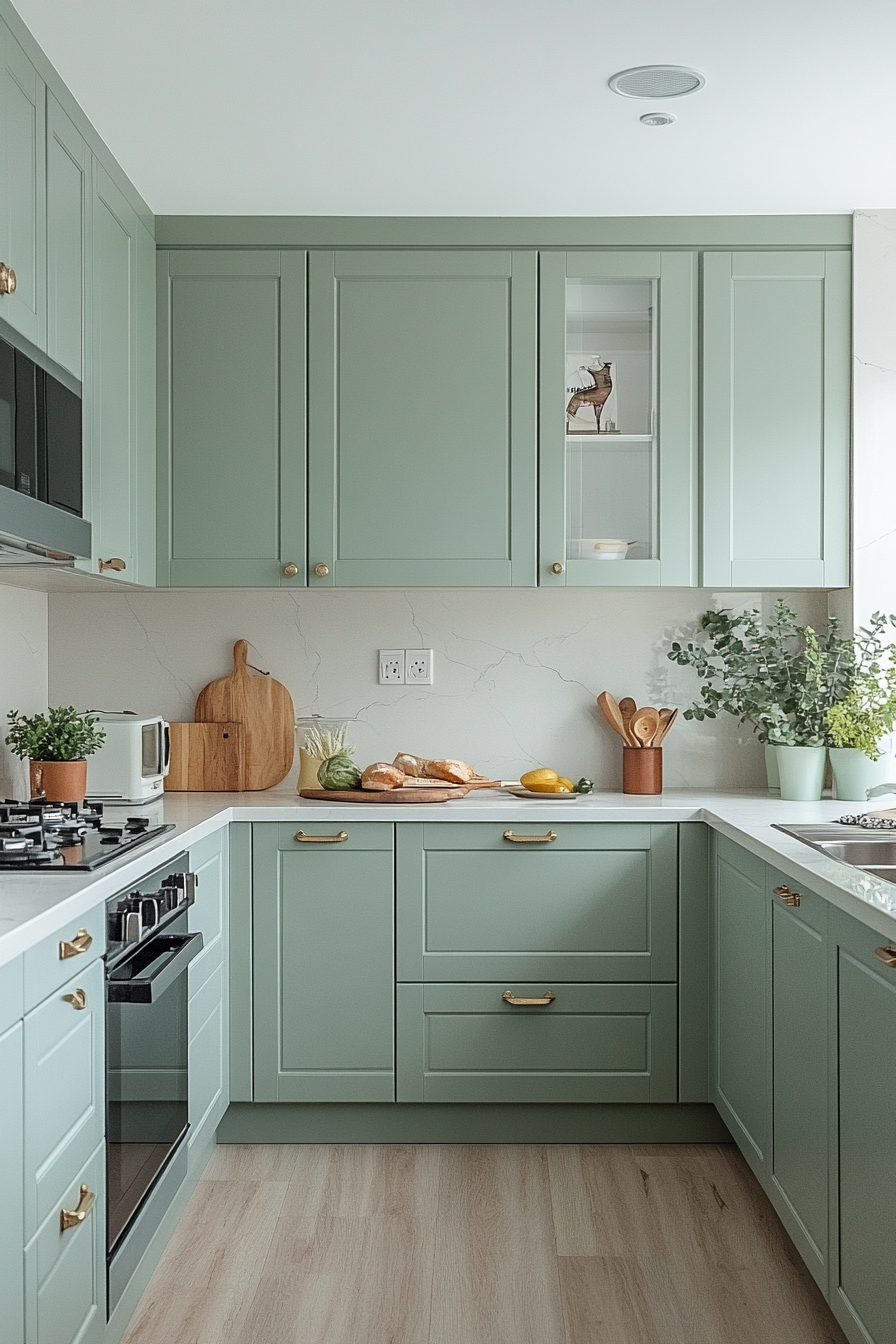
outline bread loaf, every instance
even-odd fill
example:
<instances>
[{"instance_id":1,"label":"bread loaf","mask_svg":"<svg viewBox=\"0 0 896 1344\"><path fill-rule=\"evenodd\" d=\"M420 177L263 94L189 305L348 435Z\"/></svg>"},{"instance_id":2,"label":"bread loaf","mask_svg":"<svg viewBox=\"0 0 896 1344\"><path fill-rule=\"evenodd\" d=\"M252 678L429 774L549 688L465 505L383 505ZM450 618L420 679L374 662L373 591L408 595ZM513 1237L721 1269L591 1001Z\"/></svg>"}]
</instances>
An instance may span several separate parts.
<instances>
[{"instance_id":1,"label":"bread loaf","mask_svg":"<svg viewBox=\"0 0 896 1344\"><path fill-rule=\"evenodd\" d=\"M425 763L427 776L459 784L467 783L473 779L475 773L470 765L462 761L456 760L429 760Z\"/></svg>"},{"instance_id":2,"label":"bread loaf","mask_svg":"<svg viewBox=\"0 0 896 1344\"><path fill-rule=\"evenodd\" d=\"M361 789L376 791L386 791L400 787L404 784L405 778L404 772L393 765L388 763L380 762L369 765L363 772L361 778Z\"/></svg>"},{"instance_id":3,"label":"bread loaf","mask_svg":"<svg viewBox=\"0 0 896 1344\"><path fill-rule=\"evenodd\" d=\"M398 753L392 764L406 775L419 778L425 776L427 762L423 759L407 753Z\"/></svg>"}]
</instances>

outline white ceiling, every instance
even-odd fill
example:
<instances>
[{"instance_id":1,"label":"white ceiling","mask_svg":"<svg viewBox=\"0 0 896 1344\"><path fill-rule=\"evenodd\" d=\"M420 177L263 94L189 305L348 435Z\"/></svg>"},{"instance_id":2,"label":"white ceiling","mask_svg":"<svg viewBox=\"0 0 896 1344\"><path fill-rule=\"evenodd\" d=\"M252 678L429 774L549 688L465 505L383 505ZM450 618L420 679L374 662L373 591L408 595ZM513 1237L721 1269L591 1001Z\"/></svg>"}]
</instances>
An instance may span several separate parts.
<instances>
[{"instance_id":1,"label":"white ceiling","mask_svg":"<svg viewBox=\"0 0 896 1344\"><path fill-rule=\"evenodd\" d=\"M893 91L896 86L896 2L864 0L854 6L827 0L634 0L615 4L557 0L256 0L253 6L218 0L15 0L19 13L155 213L493 215L577 215L837 212L896 206ZM607 78L622 68L653 62L692 66L706 74L706 87L692 96L657 104L621 98L607 89ZM676 124L653 129L640 126L638 115L658 105L676 113Z\"/></svg>"}]
</instances>

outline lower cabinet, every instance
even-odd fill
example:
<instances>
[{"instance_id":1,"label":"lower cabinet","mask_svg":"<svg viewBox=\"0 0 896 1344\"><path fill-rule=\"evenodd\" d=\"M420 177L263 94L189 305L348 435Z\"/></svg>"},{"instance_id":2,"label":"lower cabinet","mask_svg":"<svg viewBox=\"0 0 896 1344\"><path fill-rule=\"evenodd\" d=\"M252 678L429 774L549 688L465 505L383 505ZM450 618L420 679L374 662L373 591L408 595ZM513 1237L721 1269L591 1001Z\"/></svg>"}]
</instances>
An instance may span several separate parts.
<instances>
[{"instance_id":1,"label":"lower cabinet","mask_svg":"<svg viewBox=\"0 0 896 1344\"><path fill-rule=\"evenodd\" d=\"M0 1313L0 1344L21 1344L24 1332L23 1240L23 1164L22 1025L20 1021L0 1036L0 1151L2 1155L2 1175L0 1179ZM7 967L0 974L1 980Z\"/></svg>"},{"instance_id":2,"label":"lower cabinet","mask_svg":"<svg viewBox=\"0 0 896 1344\"><path fill-rule=\"evenodd\" d=\"M229 1054L228 1043L229 987L227 971L227 900L229 875L227 833L221 829L190 847L190 867L197 877L196 900L189 912L189 929L203 933L203 951L189 966L188 1034L188 1056L190 1144L209 1142L229 1103Z\"/></svg>"},{"instance_id":3,"label":"lower cabinet","mask_svg":"<svg viewBox=\"0 0 896 1344\"><path fill-rule=\"evenodd\" d=\"M25 1250L26 1306L25 1344L96 1344L103 1339L106 1322L105 1185L105 1145L101 1143L81 1170L71 1180Z\"/></svg>"}]
</instances>

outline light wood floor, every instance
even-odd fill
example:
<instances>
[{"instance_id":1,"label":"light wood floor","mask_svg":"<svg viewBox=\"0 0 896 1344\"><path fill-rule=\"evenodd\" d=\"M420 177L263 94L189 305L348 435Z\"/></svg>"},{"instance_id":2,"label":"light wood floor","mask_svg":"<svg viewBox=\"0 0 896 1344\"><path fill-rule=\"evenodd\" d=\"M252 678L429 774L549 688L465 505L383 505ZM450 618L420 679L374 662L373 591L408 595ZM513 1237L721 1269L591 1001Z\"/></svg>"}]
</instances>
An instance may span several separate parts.
<instances>
[{"instance_id":1,"label":"light wood floor","mask_svg":"<svg viewBox=\"0 0 896 1344\"><path fill-rule=\"evenodd\" d=\"M341 1145L221 1145L200 1182L138 1307L122 1344L845 1344L844 1338L762 1192L735 1148L710 1145L541 1145L513 1146Z\"/></svg>"}]
</instances>

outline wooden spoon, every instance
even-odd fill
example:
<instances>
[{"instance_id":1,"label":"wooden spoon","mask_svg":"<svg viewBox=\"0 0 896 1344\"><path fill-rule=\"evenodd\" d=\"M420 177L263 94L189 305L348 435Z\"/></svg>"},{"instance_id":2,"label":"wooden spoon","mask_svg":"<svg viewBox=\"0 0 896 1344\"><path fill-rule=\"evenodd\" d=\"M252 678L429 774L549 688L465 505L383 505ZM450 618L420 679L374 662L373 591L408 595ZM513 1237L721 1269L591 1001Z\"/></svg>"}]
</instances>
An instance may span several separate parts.
<instances>
[{"instance_id":1,"label":"wooden spoon","mask_svg":"<svg viewBox=\"0 0 896 1344\"><path fill-rule=\"evenodd\" d=\"M659 726L659 716L657 710L651 707L646 707L637 711L631 720L630 729L632 734L637 740L640 747L648 747L652 745Z\"/></svg>"},{"instance_id":2,"label":"wooden spoon","mask_svg":"<svg viewBox=\"0 0 896 1344\"><path fill-rule=\"evenodd\" d=\"M658 732L655 740L654 745L660 746L673 724L678 714L678 708L673 710L666 708L659 710L660 723Z\"/></svg>"},{"instance_id":3,"label":"wooden spoon","mask_svg":"<svg viewBox=\"0 0 896 1344\"><path fill-rule=\"evenodd\" d=\"M605 719L612 728L628 743L628 739L619 706L613 696L605 690L597 698L597 703Z\"/></svg>"},{"instance_id":4,"label":"wooden spoon","mask_svg":"<svg viewBox=\"0 0 896 1344\"><path fill-rule=\"evenodd\" d=\"M630 726L632 718L637 711L637 706L635 701L630 697L625 697L619 703L619 709L622 716L626 739L629 746L638 746L640 745L632 735Z\"/></svg>"}]
</instances>

